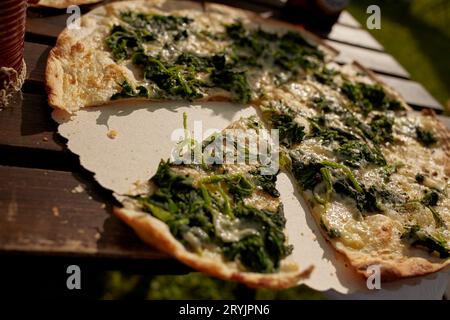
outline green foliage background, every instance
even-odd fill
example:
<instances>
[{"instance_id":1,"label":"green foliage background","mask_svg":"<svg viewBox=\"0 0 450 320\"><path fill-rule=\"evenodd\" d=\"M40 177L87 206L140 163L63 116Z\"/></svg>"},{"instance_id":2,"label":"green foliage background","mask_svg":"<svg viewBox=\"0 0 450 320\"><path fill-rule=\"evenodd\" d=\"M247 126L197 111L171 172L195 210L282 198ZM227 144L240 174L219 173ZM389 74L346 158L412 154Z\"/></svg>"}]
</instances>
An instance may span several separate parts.
<instances>
[{"instance_id":1,"label":"green foliage background","mask_svg":"<svg viewBox=\"0 0 450 320\"><path fill-rule=\"evenodd\" d=\"M381 30L368 30L384 47L386 52L394 56L411 75L412 79L420 83L444 106L448 106L450 100L450 1L446 0L353 0L348 8L349 12L365 27L368 15L365 11L369 5L375 4L380 6L381 12Z\"/></svg>"}]
</instances>

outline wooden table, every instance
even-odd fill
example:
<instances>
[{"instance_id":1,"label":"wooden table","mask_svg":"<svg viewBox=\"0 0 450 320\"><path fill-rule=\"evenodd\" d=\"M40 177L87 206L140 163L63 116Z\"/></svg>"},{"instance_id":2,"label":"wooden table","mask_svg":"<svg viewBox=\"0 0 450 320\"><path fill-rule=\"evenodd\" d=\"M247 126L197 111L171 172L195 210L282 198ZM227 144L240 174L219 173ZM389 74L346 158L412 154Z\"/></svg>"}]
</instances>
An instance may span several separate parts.
<instances>
[{"instance_id":1,"label":"wooden table","mask_svg":"<svg viewBox=\"0 0 450 320\"><path fill-rule=\"evenodd\" d=\"M31 9L28 13L26 33L25 58L28 72L22 96L17 96L11 106L2 110L0 114L0 254L3 267L6 263L11 269L50 264L59 261L65 264L86 264L97 268L137 270L153 273L172 273L185 272L189 270L167 256L143 244L135 235L133 231L111 214L111 209L114 203L111 193L97 184L92 175L81 167L77 156L67 150L64 139L56 133L57 126L50 116L51 108L47 105L44 87L44 71L48 53L65 24L68 15L64 11ZM344 63L355 59L378 74L382 80L399 91L415 109L431 108L440 113L443 108L419 83L409 80L409 73L365 30L356 21L349 13L344 12L325 40L340 51L338 61ZM276 3L261 0L238 3L242 7L270 16L280 17L280 6ZM231 5L238 5L237 1L221 1ZM83 11L89 11L93 6L86 6Z\"/></svg>"}]
</instances>

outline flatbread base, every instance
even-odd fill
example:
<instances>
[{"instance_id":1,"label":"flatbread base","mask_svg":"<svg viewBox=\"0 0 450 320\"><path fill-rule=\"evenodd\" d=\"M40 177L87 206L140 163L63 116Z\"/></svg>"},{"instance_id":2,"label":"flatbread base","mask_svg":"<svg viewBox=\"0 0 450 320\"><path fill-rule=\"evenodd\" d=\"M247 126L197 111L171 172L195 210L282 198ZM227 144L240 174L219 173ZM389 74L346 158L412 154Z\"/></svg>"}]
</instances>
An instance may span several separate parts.
<instances>
[{"instance_id":1,"label":"flatbread base","mask_svg":"<svg viewBox=\"0 0 450 320\"><path fill-rule=\"evenodd\" d=\"M243 272L229 266L225 263L221 261L189 252L179 241L174 238L166 224L146 213L129 209L114 207L114 214L120 219L129 225L145 243L171 255L178 260L191 267L197 270L211 275L221 279L241 282L252 288L268 288L277 290L288 288L297 285L300 280L308 278L313 269L312 266L300 271L284 272L282 271L275 274L266 274L247 272Z\"/></svg>"}]
</instances>

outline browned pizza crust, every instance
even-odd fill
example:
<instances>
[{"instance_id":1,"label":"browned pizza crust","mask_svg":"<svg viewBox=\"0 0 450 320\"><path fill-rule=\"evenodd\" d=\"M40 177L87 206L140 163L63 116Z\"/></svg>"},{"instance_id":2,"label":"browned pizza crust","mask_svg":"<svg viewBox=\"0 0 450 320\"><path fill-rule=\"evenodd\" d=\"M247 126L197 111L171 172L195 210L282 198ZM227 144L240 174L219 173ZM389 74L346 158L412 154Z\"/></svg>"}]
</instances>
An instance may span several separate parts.
<instances>
[{"instance_id":1,"label":"browned pizza crust","mask_svg":"<svg viewBox=\"0 0 450 320\"><path fill-rule=\"evenodd\" d=\"M408 278L426 275L443 269L450 265L450 260L445 260L438 258L433 259L428 256L420 257L403 257L395 259L388 257L384 257L381 255L376 258L367 258L367 256L359 253L344 249L336 249L340 252L345 255L352 267L359 273L366 277L372 276L372 272L367 271L370 266L378 265L380 268L381 274L381 281L385 282L397 280L404 278ZM420 256L422 253L417 252Z\"/></svg>"},{"instance_id":2,"label":"browned pizza crust","mask_svg":"<svg viewBox=\"0 0 450 320\"><path fill-rule=\"evenodd\" d=\"M54 8L61 9L66 8L72 5L81 5L97 3L104 0L40 0L32 4L33 6L44 7Z\"/></svg>"},{"instance_id":3,"label":"browned pizza crust","mask_svg":"<svg viewBox=\"0 0 450 320\"><path fill-rule=\"evenodd\" d=\"M123 221L133 228L142 240L148 244L155 247L160 250L167 253L187 265L195 269L225 280L237 281L254 288L260 288L283 289L297 285L300 280L308 278L314 267L309 267L305 270L287 271L271 274L265 274L240 271L235 267L222 261L216 257L201 256L190 252L184 248L182 244L172 236L169 229L166 224L146 213L123 208L115 207L113 212Z\"/></svg>"}]
</instances>

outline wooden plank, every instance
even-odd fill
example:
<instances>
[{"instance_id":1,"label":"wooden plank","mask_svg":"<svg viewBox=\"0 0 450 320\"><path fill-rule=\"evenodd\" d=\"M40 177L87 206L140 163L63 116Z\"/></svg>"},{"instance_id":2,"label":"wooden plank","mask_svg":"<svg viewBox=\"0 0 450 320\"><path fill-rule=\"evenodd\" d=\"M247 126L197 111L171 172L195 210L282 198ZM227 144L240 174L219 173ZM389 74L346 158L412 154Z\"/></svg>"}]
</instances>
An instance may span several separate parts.
<instances>
[{"instance_id":1,"label":"wooden plank","mask_svg":"<svg viewBox=\"0 0 450 320\"><path fill-rule=\"evenodd\" d=\"M25 42L24 53L24 58L26 62L27 66L27 80L37 83L43 83L48 54L51 49L50 46L33 43L29 42Z\"/></svg>"},{"instance_id":2,"label":"wooden plank","mask_svg":"<svg viewBox=\"0 0 450 320\"><path fill-rule=\"evenodd\" d=\"M265 13L271 12L270 16L275 13L278 13L277 7L268 5L262 1L238 1L222 0L219 0L215 1L204 1L207 3L209 2L222 4L246 10L255 12L260 14Z\"/></svg>"},{"instance_id":3,"label":"wooden plank","mask_svg":"<svg viewBox=\"0 0 450 320\"><path fill-rule=\"evenodd\" d=\"M359 28L362 26L360 24L348 11L344 10L340 15L338 21L339 24L345 25L350 27Z\"/></svg>"},{"instance_id":4,"label":"wooden plank","mask_svg":"<svg viewBox=\"0 0 450 320\"><path fill-rule=\"evenodd\" d=\"M340 43L326 39L326 43L337 49L341 53L337 56L336 60L341 63L350 63L353 61L358 61L368 68L374 71L399 77L408 78L410 77L409 73L390 55L385 53L362 48Z\"/></svg>"},{"instance_id":5,"label":"wooden plank","mask_svg":"<svg viewBox=\"0 0 450 320\"><path fill-rule=\"evenodd\" d=\"M394 89L403 96L406 101L410 104L414 106L431 108L440 111L444 110L441 104L420 84L414 81L397 78L379 74L378 78L386 84Z\"/></svg>"},{"instance_id":6,"label":"wooden plank","mask_svg":"<svg viewBox=\"0 0 450 320\"><path fill-rule=\"evenodd\" d=\"M245 1L248 2L257 3L258 4L267 6L269 8L273 8L280 9L284 7L287 1L288 0L252 0L248 1ZM233 1L227 0L229 1L224 1L224 3L229 3L231 6L231 3L235 2L237 7L238 6L245 2L242 2L244 1Z\"/></svg>"},{"instance_id":7,"label":"wooden plank","mask_svg":"<svg viewBox=\"0 0 450 320\"><path fill-rule=\"evenodd\" d=\"M444 123L446 127L450 130L450 117L442 116L443 115L438 115L439 120L443 122L441 123ZM449 297L450 299L450 296Z\"/></svg>"},{"instance_id":8,"label":"wooden plank","mask_svg":"<svg viewBox=\"0 0 450 320\"><path fill-rule=\"evenodd\" d=\"M146 245L136 236L134 232L111 213L113 201L110 193L92 181L93 177L66 172L36 169L0 166L0 253L37 253L45 255L58 255L82 257L123 258L148 259L167 259L168 256ZM84 191L78 192L75 188L80 186Z\"/></svg>"},{"instance_id":9,"label":"wooden plank","mask_svg":"<svg viewBox=\"0 0 450 320\"><path fill-rule=\"evenodd\" d=\"M59 13L55 15L48 14L44 15L40 15L36 14L28 17L26 23L26 33L32 35L43 36L55 39L59 34L66 26L66 22L70 14L61 14Z\"/></svg>"},{"instance_id":10,"label":"wooden plank","mask_svg":"<svg viewBox=\"0 0 450 320\"><path fill-rule=\"evenodd\" d=\"M51 110L46 101L46 97L42 95L24 93L21 95L17 95L11 104L0 112L0 145L16 146L21 147L34 148L57 151L62 151L63 147L61 138L55 136L56 124L51 118Z\"/></svg>"},{"instance_id":11,"label":"wooden plank","mask_svg":"<svg viewBox=\"0 0 450 320\"><path fill-rule=\"evenodd\" d=\"M367 48L380 51L384 51L383 47L370 33L363 29L354 28L339 24L335 24L330 32L327 36L328 39L339 42L344 43L350 44L356 46Z\"/></svg>"}]
</instances>

